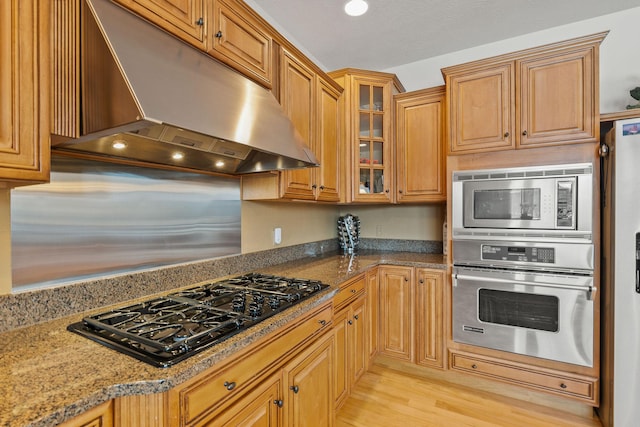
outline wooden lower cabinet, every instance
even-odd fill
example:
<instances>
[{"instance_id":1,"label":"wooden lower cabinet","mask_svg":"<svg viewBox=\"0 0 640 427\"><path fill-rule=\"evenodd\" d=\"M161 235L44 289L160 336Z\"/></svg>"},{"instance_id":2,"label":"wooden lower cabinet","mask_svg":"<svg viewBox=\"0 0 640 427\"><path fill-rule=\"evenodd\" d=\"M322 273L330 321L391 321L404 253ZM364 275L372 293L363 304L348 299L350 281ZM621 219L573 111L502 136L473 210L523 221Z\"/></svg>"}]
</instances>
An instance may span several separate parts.
<instances>
[{"instance_id":1,"label":"wooden lower cabinet","mask_svg":"<svg viewBox=\"0 0 640 427\"><path fill-rule=\"evenodd\" d=\"M213 427L252 426L257 427L280 426L282 418L281 409L283 405L282 394L281 376L277 374L270 377L252 391L232 405L218 416L200 425L204 426Z\"/></svg>"},{"instance_id":2,"label":"wooden lower cabinet","mask_svg":"<svg viewBox=\"0 0 640 427\"><path fill-rule=\"evenodd\" d=\"M379 353L399 359L409 361L413 361L413 316L414 286L413 282L414 272L412 267L390 266L383 266L379 268L380 291L379 312L380 318L379 341Z\"/></svg>"},{"instance_id":3,"label":"wooden lower cabinet","mask_svg":"<svg viewBox=\"0 0 640 427\"><path fill-rule=\"evenodd\" d=\"M240 408L239 402L269 380L286 372L289 360L316 348L316 342L325 342L328 335L333 343L331 324L333 311L331 304L328 303L291 322L280 331L273 333L254 345L226 360L179 386L167 392L168 417L170 426L191 426L214 425L219 416L225 415L225 419L232 419L235 415L230 408ZM282 391L279 395L288 406L288 396ZM263 405L262 409L256 407L254 416L267 409ZM333 399L333 387L325 399ZM333 386L333 379L328 379L330 385ZM326 372L325 377L331 376ZM279 407L277 403L273 405Z\"/></svg>"},{"instance_id":4,"label":"wooden lower cabinet","mask_svg":"<svg viewBox=\"0 0 640 427\"><path fill-rule=\"evenodd\" d=\"M416 309L415 322L416 331L415 342L415 362L420 365L444 369L446 360L445 353L444 326L444 286L445 280L444 271L421 268L416 268L415 311Z\"/></svg>"},{"instance_id":5,"label":"wooden lower cabinet","mask_svg":"<svg viewBox=\"0 0 640 427\"><path fill-rule=\"evenodd\" d=\"M332 333L328 333L286 365L283 369L283 383L285 387L284 414L284 425L294 427L330 427L334 425L333 372L334 368L333 359L334 352L333 343L334 338Z\"/></svg>"},{"instance_id":6,"label":"wooden lower cabinet","mask_svg":"<svg viewBox=\"0 0 640 427\"><path fill-rule=\"evenodd\" d=\"M368 355L367 366L371 365L373 359L378 352L379 322L379 283L378 268L375 267L366 272L366 301L367 327L366 333L368 342L367 347Z\"/></svg>"},{"instance_id":7,"label":"wooden lower cabinet","mask_svg":"<svg viewBox=\"0 0 640 427\"><path fill-rule=\"evenodd\" d=\"M59 425L59 427L114 427L114 418L113 401L110 400L70 420Z\"/></svg>"},{"instance_id":8,"label":"wooden lower cabinet","mask_svg":"<svg viewBox=\"0 0 640 427\"><path fill-rule=\"evenodd\" d=\"M444 306L444 274L442 270L396 266L380 266L379 271L379 306L380 310L379 329L379 352L384 355L426 366L445 369L445 350L443 310Z\"/></svg>"},{"instance_id":9,"label":"wooden lower cabinet","mask_svg":"<svg viewBox=\"0 0 640 427\"><path fill-rule=\"evenodd\" d=\"M470 353L450 350L450 366L452 370L460 371L522 386L533 389L566 397L596 406L598 405L599 382L596 378L532 366Z\"/></svg>"},{"instance_id":10,"label":"wooden lower cabinet","mask_svg":"<svg viewBox=\"0 0 640 427\"><path fill-rule=\"evenodd\" d=\"M368 327L366 301L366 275L362 274L340 285L338 291L333 300L335 312L333 319L334 343L335 354L334 361L334 395L337 409L341 406L348 397L352 388L366 370L368 361L368 351L367 346L369 340L367 336Z\"/></svg>"}]
</instances>

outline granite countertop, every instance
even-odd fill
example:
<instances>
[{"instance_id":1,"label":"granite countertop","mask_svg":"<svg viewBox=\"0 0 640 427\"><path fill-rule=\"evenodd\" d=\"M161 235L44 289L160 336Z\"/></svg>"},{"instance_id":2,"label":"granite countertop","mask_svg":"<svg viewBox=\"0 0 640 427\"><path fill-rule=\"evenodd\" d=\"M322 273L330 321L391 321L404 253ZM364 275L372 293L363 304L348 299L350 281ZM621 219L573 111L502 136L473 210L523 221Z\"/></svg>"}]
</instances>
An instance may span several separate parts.
<instances>
[{"instance_id":1,"label":"granite countertop","mask_svg":"<svg viewBox=\"0 0 640 427\"><path fill-rule=\"evenodd\" d=\"M196 375L309 310L331 299L339 284L377 264L389 264L446 269L446 260L442 255L404 252L362 252L353 257L335 254L303 259L260 269L261 273L320 280L330 285L327 290L256 325L211 348L168 368L157 368L115 351L66 330L67 325L81 320L88 312L6 332L0 334L0 397L0 426L54 426L110 399L121 396L164 392ZM103 307L95 312L105 311Z\"/></svg>"}]
</instances>

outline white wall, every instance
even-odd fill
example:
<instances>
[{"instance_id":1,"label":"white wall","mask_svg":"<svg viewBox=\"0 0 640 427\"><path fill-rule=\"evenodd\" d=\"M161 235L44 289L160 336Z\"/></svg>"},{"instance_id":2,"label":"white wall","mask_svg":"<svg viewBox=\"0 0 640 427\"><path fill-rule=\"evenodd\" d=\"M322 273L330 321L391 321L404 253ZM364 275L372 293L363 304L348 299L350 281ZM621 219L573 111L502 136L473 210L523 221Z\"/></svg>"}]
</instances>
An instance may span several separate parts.
<instances>
[{"instance_id":1,"label":"white wall","mask_svg":"<svg viewBox=\"0 0 640 427\"><path fill-rule=\"evenodd\" d=\"M600 47L600 113L623 111L628 104L638 103L629 94L630 90L640 85L640 55L638 51L638 41L640 41L640 7L632 9L517 37L477 47L435 57L381 71L395 73L403 84L407 91L411 91L444 84L441 68L569 39L605 31L610 31Z\"/></svg>"}]
</instances>

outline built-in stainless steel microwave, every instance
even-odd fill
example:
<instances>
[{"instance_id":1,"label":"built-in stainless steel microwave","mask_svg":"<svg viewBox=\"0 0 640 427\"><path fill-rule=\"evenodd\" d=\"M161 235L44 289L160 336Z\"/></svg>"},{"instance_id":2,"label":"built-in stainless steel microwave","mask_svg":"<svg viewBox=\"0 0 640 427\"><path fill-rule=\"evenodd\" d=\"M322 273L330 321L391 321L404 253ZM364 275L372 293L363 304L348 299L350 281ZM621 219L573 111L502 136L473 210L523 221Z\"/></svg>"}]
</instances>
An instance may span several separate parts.
<instances>
[{"instance_id":1,"label":"built-in stainless steel microwave","mask_svg":"<svg viewBox=\"0 0 640 427\"><path fill-rule=\"evenodd\" d=\"M581 240L592 240L593 190L593 166L589 163L502 169L458 171L453 173L452 190L452 237L465 239L474 238L507 238L540 239L575 238Z\"/></svg>"}]
</instances>

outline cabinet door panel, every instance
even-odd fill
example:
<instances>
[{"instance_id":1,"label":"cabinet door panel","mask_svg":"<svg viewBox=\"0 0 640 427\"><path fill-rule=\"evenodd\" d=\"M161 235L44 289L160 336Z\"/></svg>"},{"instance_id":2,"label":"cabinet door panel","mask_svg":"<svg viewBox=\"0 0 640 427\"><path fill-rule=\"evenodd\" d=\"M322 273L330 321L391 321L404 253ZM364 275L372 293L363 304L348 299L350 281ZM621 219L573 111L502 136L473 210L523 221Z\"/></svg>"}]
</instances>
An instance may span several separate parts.
<instances>
[{"instance_id":1,"label":"cabinet door panel","mask_svg":"<svg viewBox=\"0 0 640 427\"><path fill-rule=\"evenodd\" d=\"M306 143L314 150L311 144L314 139L314 133L312 116L314 111L315 76L313 72L293 57L290 53L283 51L281 90L281 103L287 115L292 121L296 129ZM312 186L312 176L313 168L300 169L284 171L282 182L283 188L282 195L286 197L313 200L315 196Z\"/></svg>"},{"instance_id":2,"label":"cabinet door panel","mask_svg":"<svg viewBox=\"0 0 640 427\"><path fill-rule=\"evenodd\" d=\"M379 294L379 280L377 267L368 272L366 280L367 280L367 318L368 324L367 329L369 360L368 364L378 351L379 323L379 303L380 299Z\"/></svg>"},{"instance_id":3,"label":"cabinet door panel","mask_svg":"<svg viewBox=\"0 0 640 427\"><path fill-rule=\"evenodd\" d=\"M350 385L354 385L366 371L368 356L368 342L366 334L366 324L367 320L366 315L365 299L361 297L356 301L352 305L350 312L352 323L350 326L349 338L351 346L351 372Z\"/></svg>"},{"instance_id":4,"label":"cabinet door panel","mask_svg":"<svg viewBox=\"0 0 640 427\"><path fill-rule=\"evenodd\" d=\"M114 0L119 3L172 34L201 49L204 49L204 27L203 23L204 15L203 0Z\"/></svg>"},{"instance_id":5,"label":"cabinet door panel","mask_svg":"<svg viewBox=\"0 0 640 427\"><path fill-rule=\"evenodd\" d=\"M219 0L213 0L213 14L211 30L209 36L209 52L214 56L227 63L267 87L271 87L272 62L272 39L265 29L246 12L241 13L243 6L239 5L232 1L226 2Z\"/></svg>"},{"instance_id":6,"label":"cabinet door panel","mask_svg":"<svg viewBox=\"0 0 640 427\"><path fill-rule=\"evenodd\" d=\"M412 293L413 269L409 267L385 267L380 269L380 352L390 356L405 360L412 360L412 335L413 297Z\"/></svg>"},{"instance_id":7,"label":"cabinet door panel","mask_svg":"<svg viewBox=\"0 0 640 427\"><path fill-rule=\"evenodd\" d=\"M318 91L318 135L316 152L320 165L317 171L318 176L315 183L317 187L317 200L336 202L340 201L340 169L341 165L340 152L340 122L342 113L339 107L339 101L340 93L319 78Z\"/></svg>"},{"instance_id":8,"label":"cabinet door panel","mask_svg":"<svg viewBox=\"0 0 640 427\"><path fill-rule=\"evenodd\" d=\"M425 269L416 269L416 315L417 319L416 332L416 362L421 365L444 368L444 359L443 300L444 273Z\"/></svg>"},{"instance_id":9,"label":"cabinet door panel","mask_svg":"<svg viewBox=\"0 0 640 427\"><path fill-rule=\"evenodd\" d=\"M275 427L279 425L281 408L275 403L281 399L281 381L279 375L274 375L259 386L246 396L231 406L219 415L205 423L199 425L212 427L216 426L225 427L233 427L238 426L249 427Z\"/></svg>"},{"instance_id":10,"label":"cabinet door panel","mask_svg":"<svg viewBox=\"0 0 640 427\"><path fill-rule=\"evenodd\" d=\"M515 119L512 113L514 100L513 84L514 85L513 67L511 63L507 63L485 70L447 77L447 84L450 100L449 110L450 136L451 145L448 152L455 154L463 154L469 152L510 149L514 147L513 129L515 125Z\"/></svg>"},{"instance_id":11,"label":"cabinet door panel","mask_svg":"<svg viewBox=\"0 0 640 427\"><path fill-rule=\"evenodd\" d=\"M349 316L350 312L349 308L345 308L336 314L333 320L335 360L335 372L334 393L337 408L347 399L349 393L348 384L349 357L348 344L348 325L347 320Z\"/></svg>"},{"instance_id":12,"label":"cabinet door panel","mask_svg":"<svg viewBox=\"0 0 640 427\"><path fill-rule=\"evenodd\" d=\"M286 417L284 425L299 427L330 427L334 425L334 409L335 401L333 393L333 334L329 333L322 338L283 368L284 384L287 389L285 399Z\"/></svg>"},{"instance_id":13,"label":"cabinet door panel","mask_svg":"<svg viewBox=\"0 0 640 427\"><path fill-rule=\"evenodd\" d=\"M22 184L48 181L50 157L49 140L49 80L50 2L45 0L29 1L7 0L0 3L0 179Z\"/></svg>"},{"instance_id":14,"label":"cabinet door panel","mask_svg":"<svg viewBox=\"0 0 640 427\"><path fill-rule=\"evenodd\" d=\"M521 117L519 146L554 144L565 142L596 142L595 116L597 109L593 85L593 54L590 50L584 51L554 57L519 62L520 76Z\"/></svg>"},{"instance_id":15,"label":"cabinet door panel","mask_svg":"<svg viewBox=\"0 0 640 427\"><path fill-rule=\"evenodd\" d=\"M396 201L401 202L444 201L446 197L445 172L445 94L444 87L431 89L402 94L396 97L396 128L397 132L396 145L396 174L397 178L396 193Z\"/></svg>"}]
</instances>

